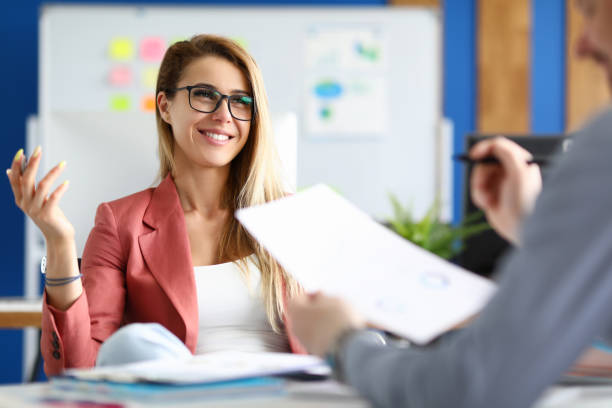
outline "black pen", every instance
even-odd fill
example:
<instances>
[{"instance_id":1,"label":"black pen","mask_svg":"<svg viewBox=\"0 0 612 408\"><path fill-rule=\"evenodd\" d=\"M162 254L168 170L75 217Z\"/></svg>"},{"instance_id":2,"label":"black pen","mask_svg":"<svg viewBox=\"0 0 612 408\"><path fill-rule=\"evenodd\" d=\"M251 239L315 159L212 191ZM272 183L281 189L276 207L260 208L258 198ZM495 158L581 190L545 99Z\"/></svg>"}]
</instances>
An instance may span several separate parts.
<instances>
[{"instance_id":1,"label":"black pen","mask_svg":"<svg viewBox=\"0 0 612 408\"><path fill-rule=\"evenodd\" d=\"M501 164L497 158L490 156L479 159L473 159L468 156L470 155L463 153L465 154L457 154L453 156L454 160L461 161L470 164ZM549 159L542 157L534 157L531 159L527 160L527 164L547 165Z\"/></svg>"}]
</instances>

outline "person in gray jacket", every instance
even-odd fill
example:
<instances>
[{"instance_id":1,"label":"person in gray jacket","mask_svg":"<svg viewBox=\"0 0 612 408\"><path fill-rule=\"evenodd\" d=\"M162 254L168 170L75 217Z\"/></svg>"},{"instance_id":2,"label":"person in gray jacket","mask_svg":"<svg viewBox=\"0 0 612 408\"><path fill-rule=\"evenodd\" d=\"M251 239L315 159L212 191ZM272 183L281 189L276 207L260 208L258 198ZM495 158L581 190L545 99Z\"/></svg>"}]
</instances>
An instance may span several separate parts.
<instances>
[{"instance_id":1,"label":"person in gray jacket","mask_svg":"<svg viewBox=\"0 0 612 408\"><path fill-rule=\"evenodd\" d=\"M494 155L500 160L500 165L476 165L472 181L472 197L498 232L517 244L518 248L506 258L500 271L498 291L479 316L468 327L425 348L402 348L381 345L380 336L366 329L364 320L343 301L319 294L298 298L289 305L294 331L307 349L316 354L332 356L336 374L379 407L521 408L532 405L545 388L556 382L596 338L612 339L612 191L610 179L612 172L612 109L600 115L576 135L572 150L552 165L545 188L539 193L540 174L535 166L526 164L528 153L506 139L496 138L475 146L469 154L474 158ZM612 0L578 0L577 5L585 16L585 28L577 45L577 52L600 63L612 80Z\"/></svg>"}]
</instances>

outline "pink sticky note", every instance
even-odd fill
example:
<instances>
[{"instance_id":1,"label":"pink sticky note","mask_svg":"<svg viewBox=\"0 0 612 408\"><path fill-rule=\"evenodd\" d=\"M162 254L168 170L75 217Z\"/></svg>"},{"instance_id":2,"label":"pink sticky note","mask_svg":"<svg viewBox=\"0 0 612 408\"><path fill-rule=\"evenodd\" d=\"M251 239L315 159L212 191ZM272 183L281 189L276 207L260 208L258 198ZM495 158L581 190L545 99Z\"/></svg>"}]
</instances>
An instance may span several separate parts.
<instances>
[{"instance_id":1,"label":"pink sticky note","mask_svg":"<svg viewBox=\"0 0 612 408\"><path fill-rule=\"evenodd\" d=\"M114 86L128 86L132 81L133 74L129 67L122 66L118 66L111 69L109 76L109 83Z\"/></svg>"},{"instance_id":2,"label":"pink sticky note","mask_svg":"<svg viewBox=\"0 0 612 408\"><path fill-rule=\"evenodd\" d=\"M146 37L141 41L140 48L140 55L143 60L149 62L157 62L162 60L166 48L165 43L163 39L159 37Z\"/></svg>"}]
</instances>

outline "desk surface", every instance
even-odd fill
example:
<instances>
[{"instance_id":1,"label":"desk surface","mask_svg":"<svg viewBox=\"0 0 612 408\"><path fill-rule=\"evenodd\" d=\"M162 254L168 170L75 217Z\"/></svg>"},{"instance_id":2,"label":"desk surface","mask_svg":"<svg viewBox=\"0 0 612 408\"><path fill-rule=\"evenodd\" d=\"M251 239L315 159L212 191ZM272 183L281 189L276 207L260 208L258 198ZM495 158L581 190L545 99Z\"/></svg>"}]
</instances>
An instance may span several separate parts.
<instances>
[{"instance_id":1,"label":"desk surface","mask_svg":"<svg viewBox=\"0 0 612 408\"><path fill-rule=\"evenodd\" d=\"M160 407L186 408L195 407L250 408L317 408L321 407L340 408L368 408L372 406L361 398L350 388L331 381L324 382L289 382L286 388L287 392L285 395L277 395L223 399L213 398L192 400L178 403L174 401L166 403L158 403L149 400L141 402L124 400L120 401L104 395L81 394L55 390L47 383L26 384L22 385L0 386L0 407L14 407L33 408L56 407L59 401L71 401L109 403L116 403L103 406L105 407L130 408L155 406Z\"/></svg>"},{"instance_id":2,"label":"desk surface","mask_svg":"<svg viewBox=\"0 0 612 408\"><path fill-rule=\"evenodd\" d=\"M292 382L287 385L287 395L273 396L264 396L249 398L241 397L230 399L200 399L178 404L173 402L169 404L146 402L130 402L122 401L117 405L118 401L103 395L95 397L90 393L84 397L78 394L72 395L64 391L53 390L48 383L0 386L0 407L13 407L17 406L25 408L38 407L56 407L58 401L93 401L110 403L114 401L116 405L104 405L108 407L135 408L155 406L170 406L178 408L203 407L242 408L311 408L319 407L342 408L366 408L370 407L368 402L360 398L349 388L330 381L324 382ZM532 408L608 408L612 406L612 386L582 386L580 387L551 387Z\"/></svg>"},{"instance_id":3,"label":"desk surface","mask_svg":"<svg viewBox=\"0 0 612 408\"><path fill-rule=\"evenodd\" d=\"M41 323L42 309L42 299L33 299L5 297L0 297L0 328L9 328L40 327Z\"/></svg>"},{"instance_id":4,"label":"desk surface","mask_svg":"<svg viewBox=\"0 0 612 408\"><path fill-rule=\"evenodd\" d=\"M612 386L583 386L551 387L540 399L534 406L534 408L608 408L612 406Z\"/></svg>"}]
</instances>

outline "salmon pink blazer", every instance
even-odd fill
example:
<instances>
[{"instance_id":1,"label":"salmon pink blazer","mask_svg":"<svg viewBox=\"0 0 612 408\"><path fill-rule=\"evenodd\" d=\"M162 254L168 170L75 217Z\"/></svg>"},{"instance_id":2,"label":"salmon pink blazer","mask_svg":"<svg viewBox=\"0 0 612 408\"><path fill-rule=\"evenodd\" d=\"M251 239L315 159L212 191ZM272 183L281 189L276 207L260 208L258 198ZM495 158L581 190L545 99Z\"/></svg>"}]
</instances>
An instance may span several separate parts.
<instances>
[{"instance_id":1,"label":"salmon pink blazer","mask_svg":"<svg viewBox=\"0 0 612 408\"><path fill-rule=\"evenodd\" d=\"M100 344L123 325L136 322L158 322L180 338L193 354L196 348L198 332L198 308L194 273L184 215L173 180L169 175L156 187L98 206L95 225L89 236L83 253L81 268L84 292L67 310L62 311L48 305L44 294L40 344L46 374L50 376L59 374L66 368L94 367ZM291 332L291 323L285 314L283 318L292 353L306 353Z\"/></svg>"}]
</instances>

